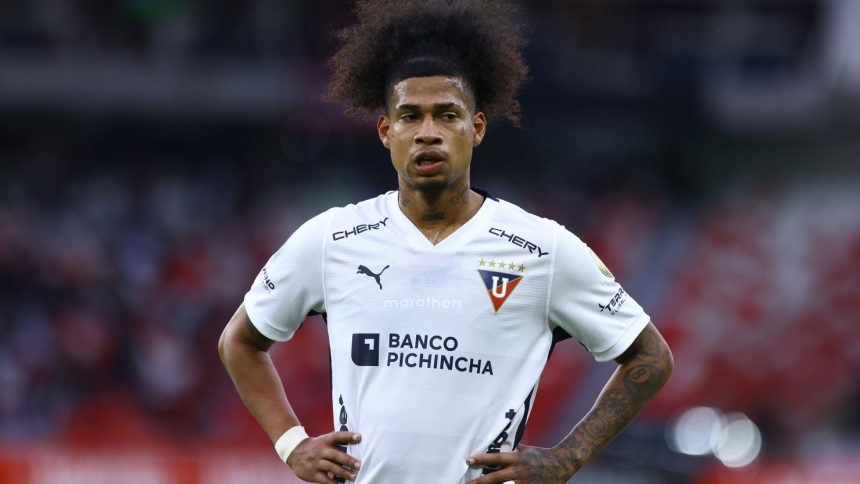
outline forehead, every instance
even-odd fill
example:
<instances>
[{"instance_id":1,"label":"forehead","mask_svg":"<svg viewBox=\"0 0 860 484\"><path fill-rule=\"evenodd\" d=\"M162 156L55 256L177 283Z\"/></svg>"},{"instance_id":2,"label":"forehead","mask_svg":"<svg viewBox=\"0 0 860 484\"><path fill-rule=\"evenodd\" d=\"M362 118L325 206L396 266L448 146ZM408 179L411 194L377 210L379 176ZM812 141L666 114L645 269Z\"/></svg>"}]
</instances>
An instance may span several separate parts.
<instances>
[{"instance_id":1,"label":"forehead","mask_svg":"<svg viewBox=\"0 0 860 484\"><path fill-rule=\"evenodd\" d=\"M413 77L404 79L393 85L391 96L391 106L396 108L398 105L407 104L423 105L428 104L453 103L466 108L471 105L469 92L463 80L457 77L439 76Z\"/></svg>"}]
</instances>

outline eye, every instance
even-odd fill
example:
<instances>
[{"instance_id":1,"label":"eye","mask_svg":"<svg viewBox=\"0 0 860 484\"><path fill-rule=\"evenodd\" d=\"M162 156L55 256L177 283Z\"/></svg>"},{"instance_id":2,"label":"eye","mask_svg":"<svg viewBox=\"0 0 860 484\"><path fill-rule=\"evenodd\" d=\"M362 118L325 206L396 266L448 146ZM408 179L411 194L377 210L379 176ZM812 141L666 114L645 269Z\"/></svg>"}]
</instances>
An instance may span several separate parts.
<instances>
[{"instance_id":1,"label":"eye","mask_svg":"<svg viewBox=\"0 0 860 484\"><path fill-rule=\"evenodd\" d=\"M413 121L417 119L417 115L413 113L406 113L400 116L400 120L405 121Z\"/></svg>"},{"instance_id":2,"label":"eye","mask_svg":"<svg viewBox=\"0 0 860 484\"><path fill-rule=\"evenodd\" d=\"M448 121L452 121L458 119L458 115L456 113L450 112L445 112L447 113L443 113L441 117L445 120Z\"/></svg>"}]
</instances>

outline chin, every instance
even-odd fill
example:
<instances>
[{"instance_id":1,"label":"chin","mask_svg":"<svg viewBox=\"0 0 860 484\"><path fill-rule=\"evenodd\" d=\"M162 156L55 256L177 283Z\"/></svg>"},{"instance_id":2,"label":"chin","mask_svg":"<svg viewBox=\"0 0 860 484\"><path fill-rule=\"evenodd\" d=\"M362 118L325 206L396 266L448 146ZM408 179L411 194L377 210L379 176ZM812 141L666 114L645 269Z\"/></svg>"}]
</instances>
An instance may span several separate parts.
<instances>
[{"instance_id":1,"label":"chin","mask_svg":"<svg viewBox=\"0 0 860 484\"><path fill-rule=\"evenodd\" d=\"M419 181L413 184L414 190L421 192L437 192L441 191L445 189L451 185L450 181L446 180L427 180L425 181Z\"/></svg>"}]
</instances>

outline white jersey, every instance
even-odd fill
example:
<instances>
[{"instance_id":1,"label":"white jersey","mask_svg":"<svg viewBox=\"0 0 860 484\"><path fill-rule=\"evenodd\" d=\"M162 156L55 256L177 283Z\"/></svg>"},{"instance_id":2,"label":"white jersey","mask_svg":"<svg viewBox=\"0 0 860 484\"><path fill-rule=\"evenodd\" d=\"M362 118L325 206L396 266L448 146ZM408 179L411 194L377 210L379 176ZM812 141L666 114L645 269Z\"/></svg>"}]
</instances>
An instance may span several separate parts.
<instances>
[{"instance_id":1,"label":"white jersey","mask_svg":"<svg viewBox=\"0 0 860 484\"><path fill-rule=\"evenodd\" d=\"M309 312L320 312L326 316L331 356L332 396L335 429L361 432L362 442L348 447L347 452L363 462L356 483L461 483L480 476L483 469L469 469L464 460L475 453L512 451L522 436L540 376L555 338L571 335L580 341L600 362L621 356L650 320L584 243L556 222L529 214L513 204L488 197L474 216L435 247L401 211L396 190L357 204L329 210L302 225L268 261L244 299L249 319L264 336L277 341L288 341Z\"/></svg>"}]
</instances>

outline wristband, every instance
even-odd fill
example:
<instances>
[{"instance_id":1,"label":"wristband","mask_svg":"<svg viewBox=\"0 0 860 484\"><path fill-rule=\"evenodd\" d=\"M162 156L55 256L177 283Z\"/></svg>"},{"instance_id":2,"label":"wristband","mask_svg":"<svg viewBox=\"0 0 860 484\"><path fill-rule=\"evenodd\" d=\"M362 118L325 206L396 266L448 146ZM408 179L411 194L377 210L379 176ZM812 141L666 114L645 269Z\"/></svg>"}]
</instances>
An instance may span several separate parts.
<instances>
[{"instance_id":1,"label":"wristband","mask_svg":"<svg viewBox=\"0 0 860 484\"><path fill-rule=\"evenodd\" d=\"M275 449L281 460L285 463L290 455L298 444L305 439L309 437L303 426L294 426L287 430L275 443Z\"/></svg>"}]
</instances>

